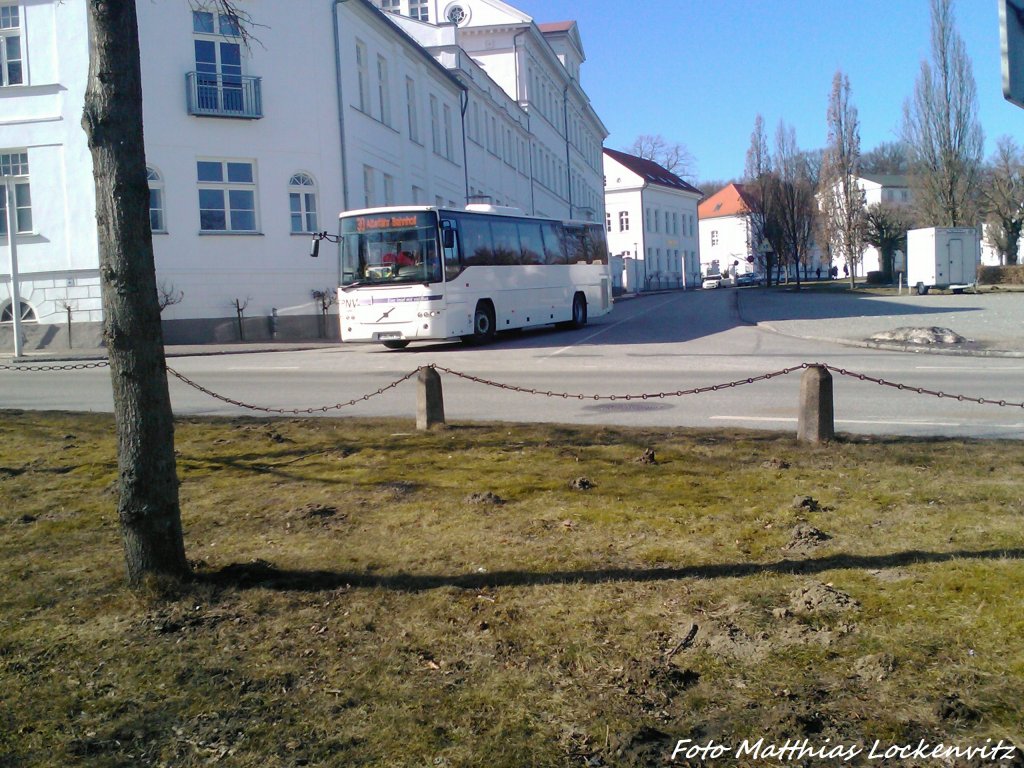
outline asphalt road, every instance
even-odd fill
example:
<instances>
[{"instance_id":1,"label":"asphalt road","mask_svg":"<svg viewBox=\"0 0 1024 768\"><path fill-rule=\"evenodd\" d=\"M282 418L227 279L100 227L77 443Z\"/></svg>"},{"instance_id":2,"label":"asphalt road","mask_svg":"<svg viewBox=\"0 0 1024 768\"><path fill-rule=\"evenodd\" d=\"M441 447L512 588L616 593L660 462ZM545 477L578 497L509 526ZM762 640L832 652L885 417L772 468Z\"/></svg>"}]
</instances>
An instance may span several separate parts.
<instances>
[{"instance_id":1,"label":"asphalt road","mask_svg":"<svg viewBox=\"0 0 1024 768\"><path fill-rule=\"evenodd\" d=\"M748 384L745 380L810 363L825 363L855 375L834 374L836 429L841 432L886 435L931 435L1024 439L1024 410L925 396L861 380L860 375L956 395L1019 402L1024 398L1024 358L925 355L848 346L837 342L855 340L860 326L914 321L921 313L890 301L865 311L865 305L845 309L834 303L805 317L776 317L778 293L720 290L652 295L617 303L614 312L579 331L542 330L501 335L494 345L474 348L455 343L419 344L397 352L374 345L349 345L273 353L170 357L169 366L198 384L231 399L270 408L312 410L357 399L356 404L316 414L415 418L416 386L412 379L365 400L360 399L429 364L505 386L500 387L442 372L447 421L530 421L643 426L731 427L796 431L801 370ZM106 410L112 407L107 369L57 372L0 371L0 408ZM177 414L262 415L218 400L171 377L172 404ZM796 338L751 324L763 318L785 333L812 330L817 338ZM740 382L711 392L677 396L675 392ZM533 395L507 387L539 391Z\"/></svg>"}]
</instances>

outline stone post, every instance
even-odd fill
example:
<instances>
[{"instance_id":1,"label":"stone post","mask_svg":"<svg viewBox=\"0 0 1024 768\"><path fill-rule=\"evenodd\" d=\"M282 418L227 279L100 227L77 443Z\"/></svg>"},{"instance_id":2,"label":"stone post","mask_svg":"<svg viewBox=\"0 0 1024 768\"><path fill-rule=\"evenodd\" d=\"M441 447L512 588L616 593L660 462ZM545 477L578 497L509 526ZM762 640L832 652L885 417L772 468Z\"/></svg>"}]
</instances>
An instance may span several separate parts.
<instances>
[{"instance_id":1,"label":"stone post","mask_svg":"<svg viewBox=\"0 0 1024 768\"><path fill-rule=\"evenodd\" d=\"M834 440L834 415L832 375L823 365L811 365L804 373L801 380L798 429L797 439L801 442L820 443Z\"/></svg>"},{"instance_id":2,"label":"stone post","mask_svg":"<svg viewBox=\"0 0 1024 768\"><path fill-rule=\"evenodd\" d=\"M445 423L442 387L440 376L433 367L425 367L420 369L417 379L417 429L423 431Z\"/></svg>"}]
</instances>

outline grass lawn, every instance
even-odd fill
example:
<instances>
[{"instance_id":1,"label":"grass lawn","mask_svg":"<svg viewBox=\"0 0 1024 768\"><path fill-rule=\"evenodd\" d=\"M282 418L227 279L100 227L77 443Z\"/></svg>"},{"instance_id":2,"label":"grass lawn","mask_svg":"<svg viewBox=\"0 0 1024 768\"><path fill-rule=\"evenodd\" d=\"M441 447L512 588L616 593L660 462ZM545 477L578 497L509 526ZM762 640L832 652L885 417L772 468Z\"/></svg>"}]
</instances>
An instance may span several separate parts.
<instances>
[{"instance_id":1,"label":"grass lawn","mask_svg":"<svg viewBox=\"0 0 1024 768\"><path fill-rule=\"evenodd\" d=\"M826 447L800 446L790 434L465 423L425 434L406 421L335 419L187 419L177 422L176 442L186 545L197 579L173 593L126 591L115 506L116 448L111 416L6 411L0 422L0 766L439 766L456 767L734 765L968 765L932 759L867 760L868 750L941 742L963 748L1024 743L1024 475L1019 442L846 438ZM806 739L809 747L865 750L847 763L815 756L743 762L734 750L761 739L766 746ZM722 744L734 751L716 759L669 757L681 739Z\"/></svg>"}]
</instances>

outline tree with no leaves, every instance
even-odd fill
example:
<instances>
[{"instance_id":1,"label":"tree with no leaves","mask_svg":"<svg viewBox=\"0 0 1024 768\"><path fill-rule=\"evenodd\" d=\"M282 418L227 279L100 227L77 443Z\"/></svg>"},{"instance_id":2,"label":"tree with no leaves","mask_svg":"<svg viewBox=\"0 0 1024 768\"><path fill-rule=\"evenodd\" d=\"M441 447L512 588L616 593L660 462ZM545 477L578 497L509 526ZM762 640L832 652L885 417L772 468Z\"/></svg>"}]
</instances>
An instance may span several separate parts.
<instances>
[{"instance_id":1,"label":"tree with no leaves","mask_svg":"<svg viewBox=\"0 0 1024 768\"><path fill-rule=\"evenodd\" d=\"M881 268L886 280L890 282L893 278L895 251L900 250L906 252L907 232L913 225L909 212L904 206L883 202L869 205L865 212L865 242L878 249L881 257Z\"/></svg>"},{"instance_id":2,"label":"tree with no leaves","mask_svg":"<svg viewBox=\"0 0 1024 768\"><path fill-rule=\"evenodd\" d=\"M849 78L839 70L834 75L827 113L828 143L824 154L821 181L822 230L831 253L843 257L850 268L849 273L851 287L855 286L856 266L861 262L865 237L865 194L859 182L860 137L858 111L851 102Z\"/></svg>"},{"instance_id":3,"label":"tree with no leaves","mask_svg":"<svg viewBox=\"0 0 1024 768\"><path fill-rule=\"evenodd\" d=\"M806 268L809 262L817 214L816 192L817 188L817 164L813 153L802 152L798 147L794 128L780 121L776 135L776 150L773 162L777 179L772 189L776 199L773 207L778 213L784 249L779 255L780 265L794 265L797 289L800 287L800 267Z\"/></svg>"},{"instance_id":4,"label":"tree with no leaves","mask_svg":"<svg viewBox=\"0 0 1024 768\"><path fill-rule=\"evenodd\" d=\"M654 161L670 172L686 180L691 181L695 180L695 173L696 161L684 145L678 142L672 143L660 135L642 135L637 137L631 146L623 151L646 160Z\"/></svg>"},{"instance_id":5,"label":"tree with no leaves","mask_svg":"<svg viewBox=\"0 0 1024 768\"><path fill-rule=\"evenodd\" d=\"M871 150L861 155L860 162L860 168L863 173L872 174L902 176L908 172L908 160L905 146L900 142L883 142Z\"/></svg>"},{"instance_id":6,"label":"tree with no leaves","mask_svg":"<svg viewBox=\"0 0 1024 768\"><path fill-rule=\"evenodd\" d=\"M149 215L149 199L142 120L142 88L135 0L89 0L90 66L83 118L94 165L101 282L104 314L103 337L108 350L114 398L114 413L118 436L118 511L125 551L128 583L137 588L149 575L180 580L189 574L183 541L173 440L173 417L169 398Z\"/></svg>"},{"instance_id":7,"label":"tree with no leaves","mask_svg":"<svg viewBox=\"0 0 1024 768\"><path fill-rule=\"evenodd\" d=\"M149 578L183 580L191 574L184 548L174 451L173 418L168 389L149 213L149 196L144 142L139 38L135 0L88 0L90 63L82 123L93 158L101 285L104 311L103 336L109 355L118 443L118 512L125 552L127 583L134 588L143 585ZM215 0L217 9L241 21L228 0Z\"/></svg>"},{"instance_id":8,"label":"tree with no leaves","mask_svg":"<svg viewBox=\"0 0 1024 768\"><path fill-rule=\"evenodd\" d=\"M905 103L903 133L910 160L910 178L919 219L928 226L961 227L976 226L977 202L983 154L983 132L977 118L976 86L971 63L954 23L952 0L931 0L931 63L924 61L911 98Z\"/></svg>"},{"instance_id":9,"label":"tree with no leaves","mask_svg":"<svg viewBox=\"0 0 1024 768\"><path fill-rule=\"evenodd\" d=\"M750 193L750 209L747 213L752 252L756 254L758 266L763 270L767 285L771 285L772 277L777 257L785 251L783 231L776 203L777 197L775 192L778 181L769 151L762 114L755 117L750 146L747 151L744 175L744 186Z\"/></svg>"},{"instance_id":10,"label":"tree with no leaves","mask_svg":"<svg viewBox=\"0 0 1024 768\"><path fill-rule=\"evenodd\" d=\"M981 190L982 211L985 216L985 236L991 246L997 250L1002 265L1016 265L1019 260L1019 243L1024 227L1024 158L1016 142L1010 136L1003 136L998 141L996 151L985 172Z\"/></svg>"}]
</instances>

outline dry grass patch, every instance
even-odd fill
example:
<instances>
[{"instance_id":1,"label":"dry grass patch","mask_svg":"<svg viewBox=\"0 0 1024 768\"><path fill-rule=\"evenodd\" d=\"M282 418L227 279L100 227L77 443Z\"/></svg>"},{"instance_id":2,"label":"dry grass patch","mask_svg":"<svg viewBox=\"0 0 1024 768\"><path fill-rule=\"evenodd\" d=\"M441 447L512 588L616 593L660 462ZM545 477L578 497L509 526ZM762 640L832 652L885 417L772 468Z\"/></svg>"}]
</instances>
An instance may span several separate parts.
<instances>
[{"instance_id":1,"label":"dry grass patch","mask_svg":"<svg viewBox=\"0 0 1024 768\"><path fill-rule=\"evenodd\" d=\"M974 746L1002 738L1024 745L1024 628L1018 592L1024 573L1024 476L1017 443L852 438L821 449L799 445L789 436L762 433L466 424L422 434L400 421L200 419L179 420L176 435L187 551L197 578L175 594L134 595L124 590L113 490L116 468L113 424L109 416L5 412L0 425L0 559L0 765L181 766L664 766L677 739L831 743L914 742L921 738Z\"/></svg>"}]
</instances>

